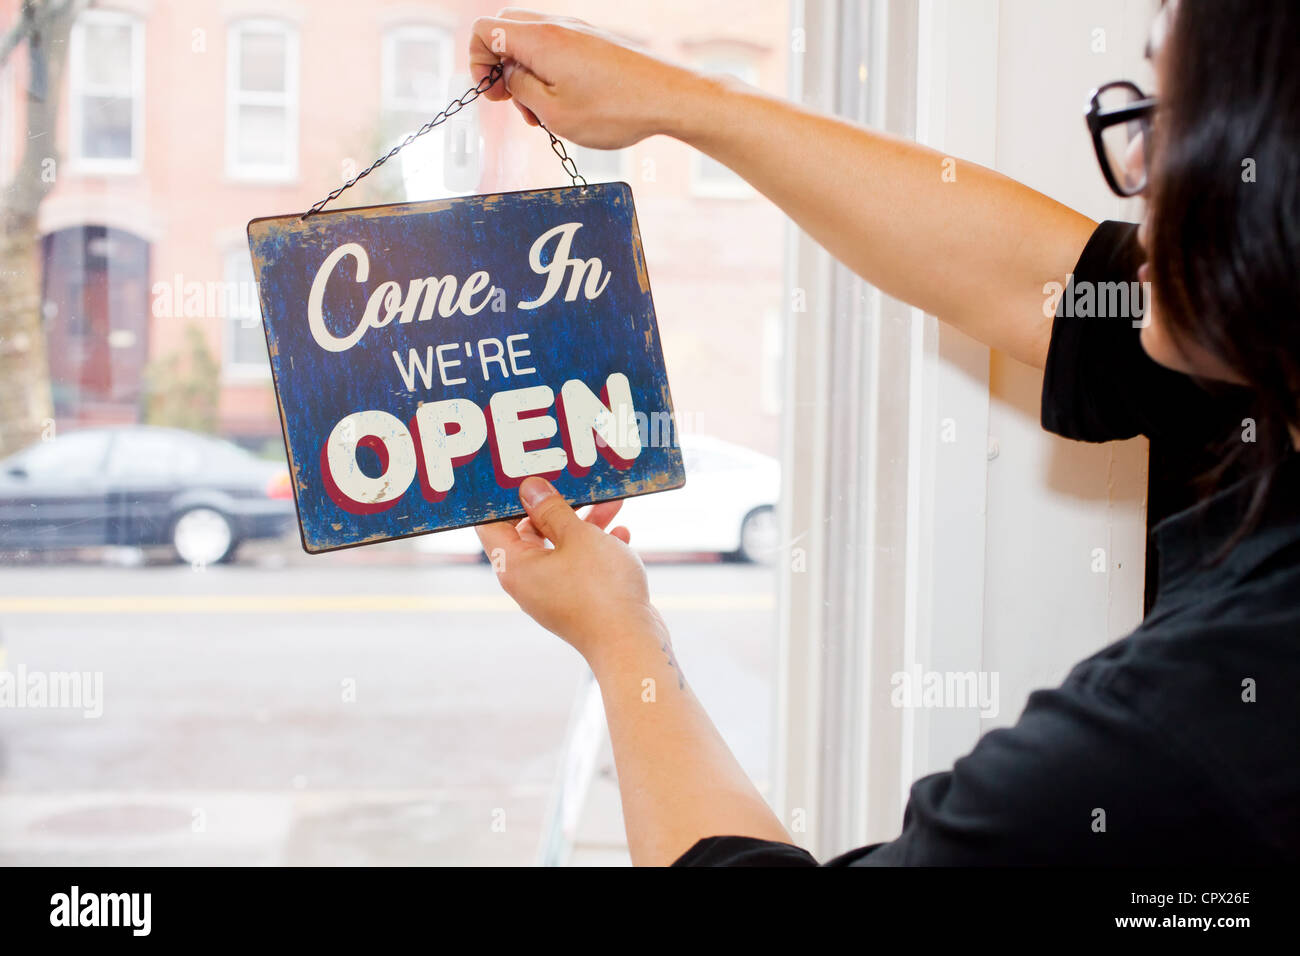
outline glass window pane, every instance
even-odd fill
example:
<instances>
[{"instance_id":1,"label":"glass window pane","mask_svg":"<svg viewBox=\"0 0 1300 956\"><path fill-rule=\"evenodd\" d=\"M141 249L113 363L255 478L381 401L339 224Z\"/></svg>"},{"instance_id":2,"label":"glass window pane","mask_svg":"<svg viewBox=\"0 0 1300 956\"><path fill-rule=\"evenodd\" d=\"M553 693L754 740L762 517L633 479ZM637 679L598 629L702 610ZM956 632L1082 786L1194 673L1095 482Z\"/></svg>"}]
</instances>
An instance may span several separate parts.
<instances>
[{"instance_id":1,"label":"glass window pane","mask_svg":"<svg viewBox=\"0 0 1300 956\"><path fill-rule=\"evenodd\" d=\"M9 621L0 596L0 631L16 649L27 625L65 656L49 666L102 667L108 706L101 721L18 719L1 744L43 759L6 762L2 783L31 810L17 827L0 827L0 858L90 864L128 856L143 863L531 863L552 827L547 816L584 667L508 604L471 528L312 557L303 554L294 514L294 494L245 235L249 219L307 209L469 88L466 28L483 10L478 0L380 5L382 17L354 0L310 0L298 25L278 2L207 3L208 16L178 14L190 4L130 3L139 15L79 36L59 149L118 161L147 142L149 160L127 176L116 161L63 177L45 217L83 216L37 241L34 258L58 433L46 468L105 498L85 515L41 509L29 526L4 530L31 510L25 503L6 511L0 470L0 589L49 601L48 617ZM692 194L692 154L682 142L658 136L620 152L572 150L583 175L632 183L678 421L648 421L646 439L659 445L700 433L771 456L779 447L779 422L762 404L761 316L784 308L784 218L758 197L721 203ZM739 758L761 784L769 781L775 579L760 546L754 564L724 559L761 536L749 518L777 502L776 465L717 468L717 442L690 451L688 489L629 502L627 520L679 645L682 666ZM462 192L501 193L568 183L545 137L507 105L478 101L330 203L332 210ZM580 0L569 12L679 60L714 42L753 55L769 93L781 93L789 70L790 5L784 0L634 0L626 5ZM596 754L592 784L577 820L575 862L626 860L614 774ZM221 514L232 521L236 547L225 564L183 557L174 539L183 511L206 501L195 535L221 538ZM131 635L131 653L102 656L91 617L61 607L69 600L111 603L114 627ZM394 412L405 418L433 392L408 392L378 331L352 354L378 349ZM77 436L103 425L166 428L98 455L72 456ZM282 384L314 390L323 406L352 409L347 377L308 382L287 373ZM364 301L381 280L409 281L376 246L367 282L331 285ZM422 275L451 273L440 238L415 234L428 256ZM55 555L47 539L81 528L76 554ZM514 332L492 304L484 313L484 336ZM444 342L436 318L410 344ZM196 807L210 820L202 838L191 829ZM162 700L168 721L138 719ZM551 374L538 345L525 363ZM76 783L77 808L53 798ZM21 108L27 89L20 75L12 100ZM517 289L493 299L513 311ZM493 474L487 449L472 467ZM9 560L10 543L32 556ZM42 833L74 834L54 845Z\"/></svg>"},{"instance_id":2,"label":"glass window pane","mask_svg":"<svg viewBox=\"0 0 1300 956\"><path fill-rule=\"evenodd\" d=\"M231 337L228 359L230 364L245 369L269 368L266 343L259 316L234 318L228 325L228 333Z\"/></svg>"},{"instance_id":3,"label":"glass window pane","mask_svg":"<svg viewBox=\"0 0 1300 956\"><path fill-rule=\"evenodd\" d=\"M245 29L240 35L240 58L239 85L241 90L253 92L282 92L286 91L287 73L286 67L287 51L287 41L284 34L276 32L260 32Z\"/></svg>"},{"instance_id":4,"label":"glass window pane","mask_svg":"<svg viewBox=\"0 0 1300 956\"><path fill-rule=\"evenodd\" d=\"M30 479L67 481L71 479L88 477L102 471L108 441L106 432L94 431L60 436L50 441L40 443L20 457L17 463L24 469Z\"/></svg>"},{"instance_id":5,"label":"glass window pane","mask_svg":"<svg viewBox=\"0 0 1300 956\"><path fill-rule=\"evenodd\" d=\"M82 53L85 85L106 92L130 92L132 85L132 27L126 23L89 23L84 26Z\"/></svg>"},{"instance_id":6,"label":"glass window pane","mask_svg":"<svg viewBox=\"0 0 1300 956\"><path fill-rule=\"evenodd\" d=\"M432 104L445 95L444 80L446 65L441 62L441 44L430 38L411 38L401 37L393 42L393 97L405 103Z\"/></svg>"},{"instance_id":7,"label":"glass window pane","mask_svg":"<svg viewBox=\"0 0 1300 956\"><path fill-rule=\"evenodd\" d=\"M726 166L710 157L701 155L699 159L698 175L701 180L714 183L726 184L739 182L739 177Z\"/></svg>"},{"instance_id":8,"label":"glass window pane","mask_svg":"<svg viewBox=\"0 0 1300 956\"><path fill-rule=\"evenodd\" d=\"M83 157L99 159L131 159L133 150L133 137L132 133L134 105L130 97L112 97L88 95L82 98L81 153Z\"/></svg>"},{"instance_id":9,"label":"glass window pane","mask_svg":"<svg viewBox=\"0 0 1300 956\"><path fill-rule=\"evenodd\" d=\"M136 480L166 479L194 473L198 470L201 458L200 447L183 432L159 431L123 431L118 433L110 454L107 472L109 478L128 478Z\"/></svg>"},{"instance_id":10,"label":"glass window pane","mask_svg":"<svg viewBox=\"0 0 1300 956\"><path fill-rule=\"evenodd\" d=\"M382 134L385 141L391 141L395 142L428 122L434 114L415 110L405 110L403 111L390 111L385 114L382 125ZM425 134L425 138L434 137L440 137L444 134L442 129L435 129Z\"/></svg>"},{"instance_id":11,"label":"glass window pane","mask_svg":"<svg viewBox=\"0 0 1300 956\"><path fill-rule=\"evenodd\" d=\"M287 162L288 145L287 138L287 111L284 107L272 106L245 106L239 107L238 133L238 159L241 164L278 166Z\"/></svg>"},{"instance_id":12,"label":"glass window pane","mask_svg":"<svg viewBox=\"0 0 1300 956\"><path fill-rule=\"evenodd\" d=\"M573 159L580 174L589 182L603 182L620 181L627 177L624 171L624 161L627 150L606 150L587 148L566 142L566 150Z\"/></svg>"},{"instance_id":13,"label":"glass window pane","mask_svg":"<svg viewBox=\"0 0 1300 956\"><path fill-rule=\"evenodd\" d=\"M240 371L261 370L269 371L269 362L250 256L241 250L228 258L226 270L226 327L225 359L228 367L237 367Z\"/></svg>"}]
</instances>

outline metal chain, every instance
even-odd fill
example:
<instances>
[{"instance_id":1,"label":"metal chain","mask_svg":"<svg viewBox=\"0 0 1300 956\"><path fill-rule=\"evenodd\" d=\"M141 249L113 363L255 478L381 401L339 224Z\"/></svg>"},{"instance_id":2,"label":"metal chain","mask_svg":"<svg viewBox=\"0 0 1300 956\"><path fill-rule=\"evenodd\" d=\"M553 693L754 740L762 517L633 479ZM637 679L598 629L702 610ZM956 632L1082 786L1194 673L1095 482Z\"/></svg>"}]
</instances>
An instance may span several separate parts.
<instances>
[{"instance_id":1,"label":"metal chain","mask_svg":"<svg viewBox=\"0 0 1300 956\"><path fill-rule=\"evenodd\" d=\"M365 169L312 206L300 217L304 220L322 211L325 206L378 168L419 137L445 122L488 90L502 77L504 68L502 63L496 63L478 83L452 102L429 121L413 132ZM543 124L539 124L549 137L552 150L560 158L562 167L570 177L574 186L587 187L587 181L578 172L572 158L568 155L562 142Z\"/></svg>"},{"instance_id":2,"label":"metal chain","mask_svg":"<svg viewBox=\"0 0 1300 956\"><path fill-rule=\"evenodd\" d=\"M563 143L539 120L539 127L549 135L552 150L561 161L562 167L571 178L573 186L585 188L588 184L586 179L577 171L575 162L567 153Z\"/></svg>"}]
</instances>

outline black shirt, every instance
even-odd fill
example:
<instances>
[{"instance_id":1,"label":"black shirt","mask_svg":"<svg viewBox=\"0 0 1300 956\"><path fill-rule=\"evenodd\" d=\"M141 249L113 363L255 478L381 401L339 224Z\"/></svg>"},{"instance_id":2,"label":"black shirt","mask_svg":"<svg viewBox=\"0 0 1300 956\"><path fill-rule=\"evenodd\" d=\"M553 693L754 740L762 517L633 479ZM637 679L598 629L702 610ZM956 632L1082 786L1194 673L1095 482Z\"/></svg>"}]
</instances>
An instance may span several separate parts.
<instances>
[{"instance_id":1,"label":"black shirt","mask_svg":"<svg viewBox=\"0 0 1300 956\"><path fill-rule=\"evenodd\" d=\"M1216 566L1205 561L1239 529L1258 477L1253 475L1160 523L1154 531L1159 558L1157 598L1138 630L1076 665L1060 687L1034 692L1015 726L989 732L950 770L914 782L898 839L840 855L831 865L1148 864L1300 862L1300 456L1289 456L1274 472L1275 490L1259 524ZM1241 424L1244 394L1211 395L1187 377L1156 365L1145 353L1130 319L1067 318L1063 301L1054 325L1043 384L1043 427L1079 441L1104 441L1146 434L1167 462L1190 464ZM699 841L675 865L816 865L800 847L725 835ZM1075 268L1075 282L1130 281L1137 263L1132 224L1102 223Z\"/></svg>"}]
</instances>

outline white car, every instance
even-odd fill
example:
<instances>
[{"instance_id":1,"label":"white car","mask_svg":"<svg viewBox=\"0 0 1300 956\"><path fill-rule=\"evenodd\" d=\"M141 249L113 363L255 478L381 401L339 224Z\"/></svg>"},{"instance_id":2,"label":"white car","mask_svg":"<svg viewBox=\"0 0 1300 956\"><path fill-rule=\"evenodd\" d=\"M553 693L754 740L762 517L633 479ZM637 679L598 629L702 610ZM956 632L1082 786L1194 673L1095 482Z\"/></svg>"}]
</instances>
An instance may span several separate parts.
<instances>
[{"instance_id":1,"label":"white car","mask_svg":"<svg viewBox=\"0 0 1300 956\"><path fill-rule=\"evenodd\" d=\"M775 458L710 436L691 435L680 438L687 480L683 488L628 499L615 522L631 529L633 547L643 553L715 553L740 560L765 563L773 560L779 544L775 511L780 489L780 464ZM480 553L479 541L472 528L423 535L415 540L415 547L424 553L466 555Z\"/></svg>"}]
</instances>

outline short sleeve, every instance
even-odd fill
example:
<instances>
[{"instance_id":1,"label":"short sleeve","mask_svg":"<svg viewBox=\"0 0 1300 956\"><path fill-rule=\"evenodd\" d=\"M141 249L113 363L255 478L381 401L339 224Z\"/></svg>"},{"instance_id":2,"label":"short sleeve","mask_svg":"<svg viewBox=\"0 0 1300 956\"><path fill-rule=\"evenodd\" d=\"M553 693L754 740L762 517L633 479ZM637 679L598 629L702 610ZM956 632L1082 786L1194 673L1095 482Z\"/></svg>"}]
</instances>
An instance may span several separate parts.
<instances>
[{"instance_id":1,"label":"short sleeve","mask_svg":"<svg viewBox=\"0 0 1300 956\"><path fill-rule=\"evenodd\" d=\"M1159 365L1146 354L1140 340L1146 297L1136 277L1144 256L1137 239L1137 224L1109 221L1101 223L1091 236L1057 305L1045 368L1042 397L1042 425L1046 430L1071 439L1094 442L1128 439L1139 435L1199 447L1222 440L1239 420L1249 398L1243 389L1205 384Z\"/></svg>"},{"instance_id":2,"label":"short sleeve","mask_svg":"<svg viewBox=\"0 0 1300 956\"><path fill-rule=\"evenodd\" d=\"M677 867L813 867L818 865L816 860L805 850L794 845L748 837L732 836L716 836L700 840L671 865Z\"/></svg>"}]
</instances>

